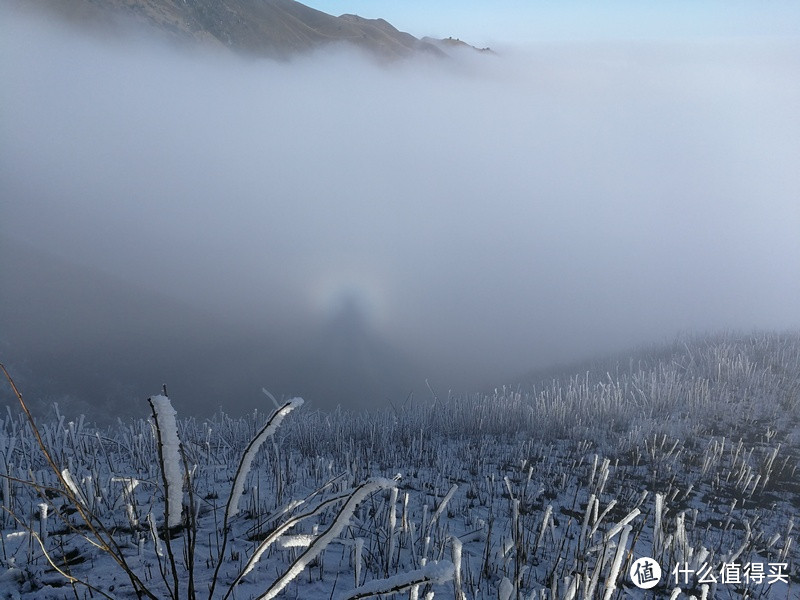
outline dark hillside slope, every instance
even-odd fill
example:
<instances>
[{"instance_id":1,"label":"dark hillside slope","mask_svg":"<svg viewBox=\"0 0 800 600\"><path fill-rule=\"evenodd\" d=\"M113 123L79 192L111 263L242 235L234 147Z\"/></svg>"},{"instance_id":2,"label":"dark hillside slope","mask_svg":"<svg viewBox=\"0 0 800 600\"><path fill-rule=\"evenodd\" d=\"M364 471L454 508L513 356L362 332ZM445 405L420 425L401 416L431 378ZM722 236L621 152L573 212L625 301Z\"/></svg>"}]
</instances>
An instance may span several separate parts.
<instances>
[{"instance_id":1,"label":"dark hillside slope","mask_svg":"<svg viewBox=\"0 0 800 600\"><path fill-rule=\"evenodd\" d=\"M364 324L351 310L332 316L329 322L287 322L278 316L266 316L260 323L242 322L233 315L211 314L159 292L124 281L124 273L111 274L74 264L8 239L0 239L0 361L10 367L30 402L41 412L56 400L67 414L82 412L99 421L142 413L140 404L165 382L183 414L207 415L221 407L232 413L268 402L259 391L263 385L279 396L302 395L318 407L342 404L354 407L404 398L414 387L424 387L424 377L411 360Z\"/></svg>"},{"instance_id":2,"label":"dark hillside slope","mask_svg":"<svg viewBox=\"0 0 800 600\"><path fill-rule=\"evenodd\" d=\"M398 30L382 19L366 19L352 15L336 17L309 7L293 0L199 0L188 2L181 0L110 0L100 3L89 0L35 0L25 5L39 6L76 24L106 32L125 22L137 22L179 41L191 41L223 46L239 53L283 59L333 43L350 43L382 59L397 59L421 52L444 57L444 52L435 45Z\"/></svg>"}]
</instances>

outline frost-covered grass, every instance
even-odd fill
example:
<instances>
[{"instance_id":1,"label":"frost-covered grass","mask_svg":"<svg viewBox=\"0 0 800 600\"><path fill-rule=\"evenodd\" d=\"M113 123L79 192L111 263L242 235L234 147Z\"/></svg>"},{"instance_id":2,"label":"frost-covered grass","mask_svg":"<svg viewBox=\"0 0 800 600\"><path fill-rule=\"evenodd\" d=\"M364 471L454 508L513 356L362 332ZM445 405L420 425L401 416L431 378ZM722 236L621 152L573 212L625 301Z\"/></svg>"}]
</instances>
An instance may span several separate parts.
<instances>
[{"instance_id":1,"label":"frost-covered grass","mask_svg":"<svg viewBox=\"0 0 800 600\"><path fill-rule=\"evenodd\" d=\"M239 420L222 414L203 422L177 415L177 438L182 447L183 506L179 525L166 527L164 482L176 481L174 453L166 479L159 459L158 430L151 418L100 430L59 414L37 425L58 473L48 463L25 416L11 410L0 424L0 466L3 512L0 516L0 593L19 598L136 597L131 578L111 555L116 551L136 578L157 598L208 598L213 585L213 598L451 598L455 599L536 598L799 598L800 582L797 520L800 515L800 335L759 334L689 340L542 383L534 389L504 388L492 394L418 399L389 410L353 414L346 411L313 412L301 406L269 432L274 443L263 443L271 415L259 411ZM698 570L707 564L718 577L723 563L786 563L786 583L701 584L694 575L676 585L670 573L676 565ZM664 572L661 583L648 593L634 588L627 574L632 561L642 556L655 557ZM95 546L92 528L110 536L110 550ZM75 502L95 520L87 525Z\"/></svg>"}]
</instances>

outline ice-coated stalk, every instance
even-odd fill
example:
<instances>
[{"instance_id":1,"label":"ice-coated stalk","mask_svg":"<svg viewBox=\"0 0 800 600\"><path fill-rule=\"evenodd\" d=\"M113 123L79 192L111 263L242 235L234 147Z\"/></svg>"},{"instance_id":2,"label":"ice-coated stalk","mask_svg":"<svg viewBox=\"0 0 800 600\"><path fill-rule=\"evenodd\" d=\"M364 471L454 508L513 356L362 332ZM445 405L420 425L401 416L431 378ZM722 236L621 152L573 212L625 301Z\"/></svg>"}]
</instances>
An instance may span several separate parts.
<instances>
[{"instance_id":1,"label":"ice-coated stalk","mask_svg":"<svg viewBox=\"0 0 800 600\"><path fill-rule=\"evenodd\" d=\"M462 561L462 542L458 537L454 536L451 539L451 553L454 570L454 590L455 600L463 600L465 596L462 590L462 579L461 575Z\"/></svg>"},{"instance_id":2,"label":"ice-coated stalk","mask_svg":"<svg viewBox=\"0 0 800 600\"><path fill-rule=\"evenodd\" d=\"M157 428L161 463L165 486L165 501L167 505L166 525L170 528L180 525L183 501L183 472L176 418L176 413L168 397L164 395L157 395L149 398Z\"/></svg>"},{"instance_id":3,"label":"ice-coated stalk","mask_svg":"<svg viewBox=\"0 0 800 600\"><path fill-rule=\"evenodd\" d=\"M436 584L443 584L453 579L454 565L446 560L438 562L431 562L419 569L383 579L371 581L356 589L340 595L339 600L358 600L375 596L393 594L406 590L411 590L412 595L419 585L431 583Z\"/></svg>"},{"instance_id":4,"label":"ice-coated stalk","mask_svg":"<svg viewBox=\"0 0 800 600\"><path fill-rule=\"evenodd\" d=\"M361 579L362 559L364 544L364 538L360 537L355 539L354 550L354 571L355 587L359 586Z\"/></svg>"},{"instance_id":5,"label":"ice-coated stalk","mask_svg":"<svg viewBox=\"0 0 800 600\"><path fill-rule=\"evenodd\" d=\"M386 573L388 574L391 568L396 542L396 522L397 518L396 511L396 507L398 491L396 486L391 489L388 511L388 533L389 541L387 551Z\"/></svg>"},{"instance_id":6,"label":"ice-coated stalk","mask_svg":"<svg viewBox=\"0 0 800 600\"><path fill-rule=\"evenodd\" d=\"M266 592L257 598L257 600L270 600L276 596L294 579L305 569L306 565L316 558L347 525L353 513L358 505L371 494L382 489L389 489L396 485L395 481L384 478L373 478L357 487L348 498L331 525L311 543L307 550L297 558L285 573L276 581L270 587Z\"/></svg>"},{"instance_id":7,"label":"ice-coated stalk","mask_svg":"<svg viewBox=\"0 0 800 600\"><path fill-rule=\"evenodd\" d=\"M622 563L626 553L627 540L632 529L631 525L624 525L619 543L617 547L615 555L605 586L604 600L611 600L613 594L616 589L616 583Z\"/></svg>"},{"instance_id":8,"label":"ice-coated stalk","mask_svg":"<svg viewBox=\"0 0 800 600\"><path fill-rule=\"evenodd\" d=\"M275 411L264 426L248 445L242 456L228 502L225 519L227 522L240 511L238 505L243 494L246 478L250 470L253 461L260 447L277 429L285 417L293 410L301 406L305 401L298 397L288 401Z\"/></svg>"}]
</instances>

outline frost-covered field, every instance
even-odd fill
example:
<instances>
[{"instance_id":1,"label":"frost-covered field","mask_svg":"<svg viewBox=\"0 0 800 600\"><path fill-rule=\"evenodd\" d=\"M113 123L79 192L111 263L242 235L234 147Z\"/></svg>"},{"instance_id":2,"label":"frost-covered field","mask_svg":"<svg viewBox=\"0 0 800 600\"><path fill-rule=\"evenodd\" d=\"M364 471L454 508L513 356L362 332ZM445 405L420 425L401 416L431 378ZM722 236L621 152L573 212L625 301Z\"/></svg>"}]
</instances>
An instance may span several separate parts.
<instances>
[{"instance_id":1,"label":"frost-covered field","mask_svg":"<svg viewBox=\"0 0 800 600\"><path fill-rule=\"evenodd\" d=\"M170 420L170 402L156 393L151 406L142 402L142 420L102 430L57 416L37 424L45 454L24 414L12 409L0 425L1 516L0 594L14 598L288 598L315 599L372 597L468 599L551 598L800 598L800 553L796 523L800 514L800 336L775 334L693 340L548 382L535 390L503 389L490 396L432 397L374 413L314 412L292 400L273 414L259 409L246 419ZM664 571L659 584L647 591L635 587L628 570L638 557L653 557Z\"/></svg>"}]
</instances>

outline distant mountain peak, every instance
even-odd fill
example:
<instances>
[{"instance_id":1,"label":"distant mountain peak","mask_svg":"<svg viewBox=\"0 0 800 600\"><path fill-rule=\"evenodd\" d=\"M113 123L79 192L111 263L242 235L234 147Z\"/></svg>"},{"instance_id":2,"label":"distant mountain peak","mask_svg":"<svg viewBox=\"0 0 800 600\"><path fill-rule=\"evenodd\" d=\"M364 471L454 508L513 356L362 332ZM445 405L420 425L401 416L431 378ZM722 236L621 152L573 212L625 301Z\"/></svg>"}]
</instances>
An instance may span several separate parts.
<instances>
[{"instance_id":1,"label":"distant mountain peak","mask_svg":"<svg viewBox=\"0 0 800 600\"><path fill-rule=\"evenodd\" d=\"M483 53L489 53L494 54L494 51L490 47L479 48L469 44L457 38L450 37L439 39L428 37L423 37L421 41L424 42L429 43L445 50L452 49L464 49L471 50Z\"/></svg>"}]
</instances>

